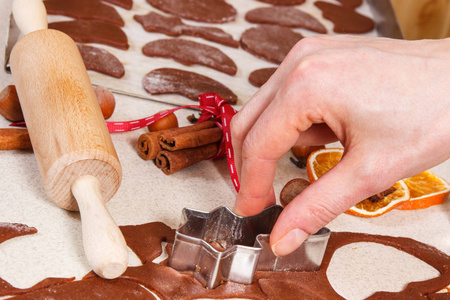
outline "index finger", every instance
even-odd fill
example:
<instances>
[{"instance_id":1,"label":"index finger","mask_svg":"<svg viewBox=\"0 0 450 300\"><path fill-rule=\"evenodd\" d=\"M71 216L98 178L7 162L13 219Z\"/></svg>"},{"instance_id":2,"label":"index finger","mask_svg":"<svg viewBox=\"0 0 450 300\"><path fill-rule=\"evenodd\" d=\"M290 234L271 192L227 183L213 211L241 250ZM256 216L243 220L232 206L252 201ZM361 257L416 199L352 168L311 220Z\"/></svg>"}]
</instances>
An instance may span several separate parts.
<instances>
[{"instance_id":1,"label":"index finger","mask_svg":"<svg viewBox=\"0 0 450 300\"><path fill-rule=\"evenodd\" d=\"M308 129L312 124L311 120L307 116L300 113L298 107L301 107L299 99L300 95L296 93L297 97L292 97L290 90L295 89L297 93L297 87L287 87L283 89L283 97L276 97L262 113L244 139L242 144L241 155L240 186L240 190L237 196L234 211L241 215L253 215L260 212L270 200L270 194L278 160L294 145L298 138L299 132Z\"/></svg>"}]
</instances>

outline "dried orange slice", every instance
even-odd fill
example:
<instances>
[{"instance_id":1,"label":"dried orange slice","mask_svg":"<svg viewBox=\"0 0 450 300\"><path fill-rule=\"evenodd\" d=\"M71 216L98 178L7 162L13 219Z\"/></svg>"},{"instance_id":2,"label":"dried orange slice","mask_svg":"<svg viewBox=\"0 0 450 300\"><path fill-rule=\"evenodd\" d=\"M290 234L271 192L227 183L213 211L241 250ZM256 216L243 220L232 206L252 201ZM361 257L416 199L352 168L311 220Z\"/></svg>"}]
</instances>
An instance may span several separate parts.
<instances>
[{"instance_id":1,"label":"dried orange slice","mask_svg":"<svg viewBox=\"0 0 450 300\"><path fill-rule=\"evenodd\" d=\"M360 202L345 212L349 214L365 217L375 217L383 214L391 210L395 207L404 203L410 199L410 193L406 184L402 179L393 185L393 187L384 193L380 193L379 197L371 197ZM309 155L307 163L307 174L310 181L311 182L315 181L338 163L342 157L344 149L340 148L326 148L315 151Z\"/></svg>"},{"instance_id":2,"label":"dried orange slice","mask_svg":"<svg viewBox=\"0 0 450 300\"><path fill-rule=\"evenodd\" d=\"M396 182L393 186L395 191L382 198L378 201L374 202L370 199L366 199L360 202L346 211L346 213L359 216L366 217L374 217L379 216L406 202L410 200L410 192L406 184L403 180L401 180Z\"/></svg>"},{"instance_id":3,"label":"dried orange slice","mask_svg":"<svg viewBox=\"0 0 450 300\"><path fill-rule=\"evenodd\" d=\"M423 209L431 206L443 203L447 198L450 192L450 185L443 179L428 171L424 171L424 172L408 178L404 180L410 191L411 195L411 199L408 201L403 203L395 208L404 210Z\"/></svg>"},{"instance_id":4,"label":"dried orange slice","mask_svg":"<svg viewBox=\"0 0 450 300\"><path fill-rule=\"evenodd\" d=\"M340 148L324 148L315 151L310 154L308 158L306 168L309 181L312 183L333 167L339 162L342 157L344 149Z\"/></svg>"}]
</instances>

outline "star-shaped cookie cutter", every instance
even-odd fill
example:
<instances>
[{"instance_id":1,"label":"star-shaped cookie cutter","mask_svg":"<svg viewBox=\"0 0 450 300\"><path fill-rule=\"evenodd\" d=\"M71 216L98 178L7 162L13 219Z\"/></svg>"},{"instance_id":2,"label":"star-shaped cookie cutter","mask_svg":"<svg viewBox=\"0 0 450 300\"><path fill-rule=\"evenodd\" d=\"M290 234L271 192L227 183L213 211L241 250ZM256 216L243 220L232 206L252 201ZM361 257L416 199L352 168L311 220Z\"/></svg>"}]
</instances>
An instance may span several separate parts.
<instances>
[{"instance_id":1,"label":"star-shaped cookie cutter","mask_svg":"<svg viewBox=\"0 0 450 300\"><path fill-rule=\"evenodd\" d=\"M309 237L295 252L283 257L276 257L271 250L269 243L270 233L283 208L277 205L267 208L257 215L249 217L242 217L235 214L225 206L218 207L210 212L206 212L187 208L183 208L183 225L176 230L175 239L169 264L173 268L180 271L194 271L194 277L205 287L213 289L225 281L232 281L244 284L251 284L256 270L273 271L314 271L319 270L331 231L325 227Z\"/></svg>"}]
</instances>

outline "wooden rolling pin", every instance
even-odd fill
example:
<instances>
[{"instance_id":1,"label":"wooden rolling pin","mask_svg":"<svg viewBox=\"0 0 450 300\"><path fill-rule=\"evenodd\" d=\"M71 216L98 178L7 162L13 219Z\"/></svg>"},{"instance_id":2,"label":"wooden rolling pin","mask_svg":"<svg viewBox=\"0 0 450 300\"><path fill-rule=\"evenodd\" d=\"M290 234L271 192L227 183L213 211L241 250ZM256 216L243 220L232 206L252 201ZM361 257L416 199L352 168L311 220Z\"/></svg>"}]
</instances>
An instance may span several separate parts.
<instances>
[{"instance_id":1,"label":"wooden rolling pin","mask_svg":"<svg viewBox=\"0 0 450 300\"><path fill-rule=\"evenodd\" d=\"M104 203L114 195L120 185L121 177L121 167L78 48L72 39L62 32L47 29L46 10L41 0L13 0L13 12L15 20L24 35L15 46L12 52L10 61L13 77L43 183L49 198L60 207L73 211L79 210L81 215L83 243L86 256L95 273L104 278L116 278L125 271L128 263L128 253L123 235L107 210Z\"/></svg>"}]
</instances>

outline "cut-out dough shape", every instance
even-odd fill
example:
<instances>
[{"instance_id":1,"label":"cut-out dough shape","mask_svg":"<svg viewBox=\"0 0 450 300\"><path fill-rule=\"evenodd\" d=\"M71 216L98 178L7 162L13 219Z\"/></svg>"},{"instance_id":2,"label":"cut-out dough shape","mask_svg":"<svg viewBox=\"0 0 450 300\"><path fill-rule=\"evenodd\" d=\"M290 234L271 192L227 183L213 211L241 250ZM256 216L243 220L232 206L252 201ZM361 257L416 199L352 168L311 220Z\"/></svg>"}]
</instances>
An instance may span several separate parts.
<instances>
[{"instance_id":1,"label":"cut-out dough shape","mask_svg":"<svg viewBox=\"0 0 450 300\"><path fill-rule=\"evenodd\" d=\"M174 38L176 39L163 39L152 41L143 46L142 51L144 55L152 57L158 57L171 58L185 65L200 64L230 75L235 75L237 71L236 65L231 58L230 58L220 50L214 47L188 40Z\"/></svg>"},{"instance_id":2,"label":"cut-out dough shape","mask_svg":"<svg viewBox=\"0 0 450 300\"><path fill-rule=\"evenodd\" d=\"M109 52L103 49L92 46L77 44L79 49L87 70L91 70L107 75L117 78L120 78L124 76L125 72L124 66L119 60L119 59Z\"/></svg>"},{"instance_id":3,"label":"cut-out dough shape","mask_svg":"<svg viewBox=\"0 0 450 300\"><path fill-rule=\"evenodd\" d=\"M274 63L280 64L295 44L304 37L299 33L295 32L289 28L277 25L259 25L259 26L248 29L242 34L240 42L243 49L256 56Z\"/></svg>"},{"instance_id":4,"label":"cut-out dough shape","mask_svg":"<svg viewBox=\"0 0 450 300\"><path fill-rule=\"evenodd\" d=\"M48 24L49 29L55 29L63 32L70 36L75 42L84 43L99 43L125 50L129 48L127 36L126 35L119 26L100 21L90 20L79 20L55 22Z\"/></svg>"},{"instance_id":5,"label":"cut-out dough shape","mask_svg":"<svg viewBox=\"0 0 450 300\"><path fill-rule=\"evenodd\" d=\"M205 93L216 93L229 103L232 104L236 104L238 99L236 95L228 88L217 81L205 76L192 72L170 68L162 68L158 69L155 69L144 76L143 83L144 89L149 93L154 95L161 94L179 94L194 101L198 101L198 95Z\"/></svg>"},{"instance_id":6,"label":"cut-out dough shape","mask_svg":"<svg viewBox=\"0 0 450 300\"><path fill-rule=\"evenodd\" d=\"M232 36L221 29L216 27L194 26L186 24L178 16L164 16L154 12L150 12L145 15L135 15L134 19L141 24L146 31L151 32L157 32L165 34L169 36L176 36L185 35L197 37L231 47L238 48L240 42L234 40Z\"/></svg>"},{"instance_id":7,"label":"cut-out dough shape","mask_svg":"<svg viewBox=\"0 0 450 300\"><path fill-rule=\"evenodd\" d=\"M324 34L324 33L328 33L326 27L315 18L311 15L298 9L292 7L284 6L275 6L271 7L263 7L254 9L246 13L245 18L248 22L254 23L269 24L281 25L282 26L298 28L302 28Z\"/></svg>"},{"instance_id":8,"label":"cut-out dough shape","mask_svg":"<svg viewBox=\"0 0 450 300\"><path fill-rule=\"evenodd\" d=\"M124 22L123 20L115 8L102 2L98 0L47 0L43 2L46 8L48 14L58 15L62 15L78 19L97 20L106 22L114 24L120 26L124 26Z\"/></svg>"},{"instance_id":9,"label":"cut-out dough shape","mask_svg":"<svg viewBox=\"0 0 450 300\"><path fill-rule=\"evenodd\" d=\"M236 9L225 1L223 0L171 0L147 0L148 3L154 7L171 14L179 16L183 18L200 22L213 23L226 23L235 20L237 13Z\"/></svg>"}]
</instances>

